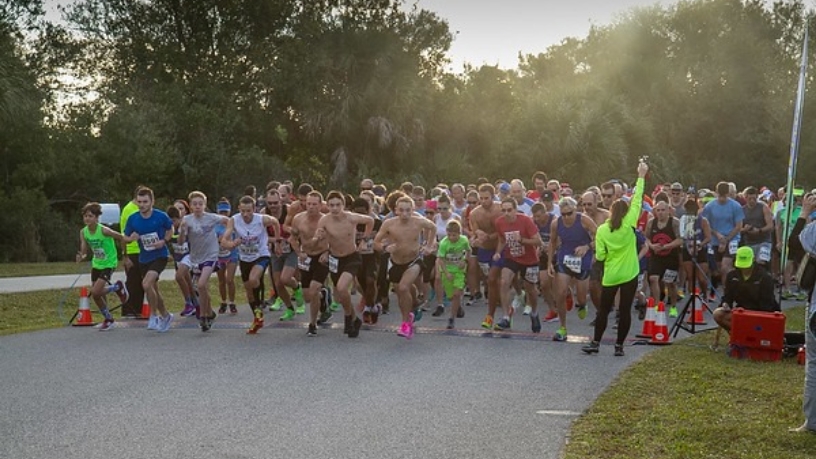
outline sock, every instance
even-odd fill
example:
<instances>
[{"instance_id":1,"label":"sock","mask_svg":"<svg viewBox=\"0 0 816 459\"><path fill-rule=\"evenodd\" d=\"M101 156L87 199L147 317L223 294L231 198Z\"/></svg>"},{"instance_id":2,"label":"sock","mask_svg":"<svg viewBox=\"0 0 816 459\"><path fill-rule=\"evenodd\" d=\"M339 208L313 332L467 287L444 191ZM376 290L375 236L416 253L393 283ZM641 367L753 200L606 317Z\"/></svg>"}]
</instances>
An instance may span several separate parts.
<instances>
[{"instance_id":1,"label":"sock","mask_svg":"<svg viewBox=\"0 0 816 459\"><path fill-rule=\"evenodd\" d=\"M111 321L114 319L113 318L109 311L107 306L104 306L99 309L102 314L105 318L105 320Z\"/></svg>"},{"instance_id":2,"label":"sock","mask_svg":"<svg viewBox=\"0 0 816 459\"><path fill-rule=\"evenodd\" d=\"M188 296L185 296L185 303L188 304L193 304L193 302L192 297Z\"/></svg>"},{"instance_id":3,"label":"sock","mask_svg":"<svg viewBox=\"0 0 816 459\"><path fill-rule=\"evenodd\" d=\"M115 292L119 290L118 284L113 284L106 287L106 293L111 293Z\"/></svg>"}]
</instances>

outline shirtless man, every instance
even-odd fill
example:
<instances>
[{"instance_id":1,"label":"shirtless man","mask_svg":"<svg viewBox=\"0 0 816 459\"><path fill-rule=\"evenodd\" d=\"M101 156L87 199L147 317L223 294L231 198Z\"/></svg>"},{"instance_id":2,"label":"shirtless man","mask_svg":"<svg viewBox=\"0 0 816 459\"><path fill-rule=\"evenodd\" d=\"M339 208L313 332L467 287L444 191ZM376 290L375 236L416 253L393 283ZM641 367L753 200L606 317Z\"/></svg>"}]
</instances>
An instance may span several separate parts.
<instances>
[{"instance_id":1,"label":"shirtless man","mask_svg":"<svg viewBox=\"0 0 816 459\"><path fill-rule=\"evenodd\" d=\"M482 272L487 276L488 298L488 312L482 324L484 328L492 329L495 311L500 304L500 287L501 259L497 261L492 258L500 237L495 228L494 222L502 214L500 205L494 202L495 188L489 184L484 184L479 187L479 197L480 205L470 213L471 242L472 246L477 247L477 261Z\"/></svg>"},{"instance_id":2,"label":"shirtless man","mask_svg":"<svg viewBox=\"0 0 816 459\"><path fill-rule=\"evenodd\" d=\"M316 239L315 235L319 222L323 215L320 210L323 206L323 195L316 191L310 191L306 197L305 211L294 217L290 231L290 242L293 250L297 253L302 285L307 288L306 299L310 305L309 325L308 336L316 336L316 323L326 323L331 317L330 311L324 311L318 321L318 314L320 307L320 291L328 275L328 267L319 261L322 255L328 251L328 242L324 239Z\"/></svg>"},{"instance_id":3,"label":"shirtless man","mask_svg":"<svg viewBox=\"0 0 816 459\"><path fill-rule=\"evenodd\" d=\"M581 205L583 209L583 213L589 217L595 222L596 226L602 225L609 217L610 212L606 209L599 207L598 197L595 193L588 191L581 196ZM602 288L601 281L603 277L603 263L593 259L589 280L589 288L590 296L593 306L597 308L600 304Z\"/></svg>"},{"instance_id":4,"label":"shirtless man","mask_svg":"<svg viewBox=\"0 0 816 459\"><path fill-rule=\"evenodd\" d=\"M320 261L327 264L335 290L334 297L342 305L345 315L345 325L344 332L350 338L358 337L362 321L356 314L351 301L350 289L362 265L362 260L356 240L357 225L365 225L362 238L367 239L373 230L374 222L372 216L353 213L345 210L345 197L340 191L330 191L326 198L329 213L321 217L313 238L316 242L325 239L329 250L320 257ZM364 244L361 240L360 247Z\"/></svg>"},{"instance_id":5,"label":"shirtless man","mask_svg":"<svg viewBox=\"0 0 816 459\"><path fill-rule=\"evenodd\" d=\"M397 334L411 340L413 334L413 325L414 315L412 311L416 302L417 293L414 287L415 281L423 270L422 259L423 255L431 254L431 246L435 240L436 225L429 220L414 213L414 202L411 197L403 196L398 199L394 211L396 217L384 221L374 240L374 248L378 251L384 251L390 254L390 259L388 263L388 278L391 283L397 284L396 291L398 298L398 302L402 315L402 324ZM420 246L420 236L430 246Z\"/></svg>"}]
</instances>

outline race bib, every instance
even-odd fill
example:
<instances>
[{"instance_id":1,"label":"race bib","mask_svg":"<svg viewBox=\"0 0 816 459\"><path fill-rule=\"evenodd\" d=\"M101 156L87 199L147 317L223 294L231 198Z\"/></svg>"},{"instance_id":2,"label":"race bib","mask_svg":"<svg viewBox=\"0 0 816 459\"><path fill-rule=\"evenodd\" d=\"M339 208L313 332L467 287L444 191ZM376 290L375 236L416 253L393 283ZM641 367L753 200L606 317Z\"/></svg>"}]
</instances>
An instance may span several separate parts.
<instances>
[{"instance_id":1,"label":"race bib","mask_svg":"<svg viewBox=\"0 0 816 459\"><path fill-rule=\"evenodd\" d=\"M189 253L189 247L187 243L186 242L182 244L177 243L173 243L172 246L173 253L177 255L183 255Z\"/></svg>"},{"instance_id":2,"label":"race bib","mask_svg":"<svg viewBox=\"0 0 816 459\"><path fill-rule=\"evenodd\" d=\"M524 278L526 282L533 283L537 283L539 280L539 267L537 266L526 267L526 270Z\"/></svg>"},{"instance_id":3,"label":"race bib","mask_svg":"<svg viewBox=\"0 0 816 459\"><path fill-rule=\"evenodd\" d=\"M160 239L157 232L153 232L151 233L144 234L140 236L140 237L144 250L149 251L155 250L158 248L153 245L157 244Z\"/></svg>"},{"instance_id":4,"label":"race bib","mask_svg":"<svg viewBox=\"0 0 816 459\"><path fill-rule=\"evenodd\" d=\"M284 254L288 254L292 251L290 242L286 239L282 239L279 243L281 248L281 253Z\"/></svg>"},{"instance_id":5,"label":"race bib","mask_svg":"<svg viewBox=\"0 0 816 459\"><path fill-rule=\"evenodd\" d=\"M218 257L221 258L226 258L230 256L231 252L231 250L229 249L220 248L219 250Z\"/></svg>"},{"instance_id":6,"label":"race bib","mask_svg":"<svg viewBox=\"0 0 816 459\"><path fill-rule=\"evenodd\" d=\"M251 256L260 254L260 246L258 238L253 237L251 238L242 238L242 241L239 247L239 250L242 255Z\"/></svg>"},{"instance_id":7,"label":"race bib","mask_svg":"<svg viewBox=\"0 0 816 459\"><path fill-rule=\"evenodd\" d=\"M338 263L339 265L338 259L333 256L329 255L328 258L328 267L330 272L336 274L338 271Z\"/></svg>"},{"instance_id":8,"label":"race bib","mask_svg":"<svg viewBox=\"0 0 816 459\"><path fill-rule=\"evenodd\" d=\"M582 269L582 259L583 258L571 255L567 255L564 257L563 264L564 266L571 271L577 274L580 274Z\"/></svg>"},{"instance_id":9,"label":"race bib","mask_svg":"<svg viewBox=\"0 0 816 459\"><path fill-rule=\"evenodd\" d=\"M374 253L373 244L373 238L367 238L362 240L363 242L361 249L359 253L364 254L370 254Z\"/></svg>"},{"instance_id":10,"label":"race bib","mask_svg":"<svg viewBox=\"0 0 816 459\"><path fill-rule=\"evenodd\" d=\"M298 258L298 268L303 271L309 271L310 269L311 257L306 256L308 257L302 258L304 259Z\"/></svg>"},{"instance_id":11,"label":"race bib","mask_svg":"<svg viewBox=\"0 0 816 459\"><path fill-rule=\"evenodd\" d=\"M763 244L759 247L758 256L758 260L761 262L769 262L771 259L771 248L770 244Z\"/></svg>"},{"instance_id":12,"label":"race bib","mask_svg":"<svg viewBox=\"0 0 816 459\"><path fill-rule=\"evenodd\" d=\"M521 236L519 231L511 231L505 233L505 237L509 253L512 257L520 257L524 255L524 247L521 243Z\"/></svg>"},{"instance_id":13,"label":"race bib","mask_svg":"<svg viewBox=\"0 0 816 459\"><path fill-rule=\"evenodd\" d=\"M669 283L670 284L675 283L678 277L678 271L674 270L672 270L666 269L661 280L665 283Z\"/></svg>"},{"instance_id":14,"label":"race bib","mask_svg":"<svg viewBox=\"0 0 816 459\"><path fill-rule=\"evenodd\" d=\"M106 252L101 248L95 248L94 247L93 252L94 259L102 261L106 260L107 256L106 257Z\"/></svg>"},{"instance_id":15,"label":"race bib","mask_svg":"<svg viewBox=\"0 0 816 459\"><path fill-rule=\"evenodd\" d=\"M487 276L489 273L490 268L490 264L485 262L479 262L479 266L483 274L483 275Z\"/></svg>"},{"instance_id":16,"label":"race bib","mask_svg":"<svg viewBox=\"0 0 816 459\"><path fill-rule=\"evenodd\" d=\"M739 247L739 241L735 239L733 239L729 242L728 249L728 253L731 255L735 255Z\"/></svg>"},{"instance_id":17,"label":"race bib","mask_svg":"<svg viewBox=\"0 0 816 459\"><path fill-rule=\"evenodd\" d=\"M714 246L709 245L708 248L708 254L710 255L714 255L715 252L714 247Z\"/></svg>"}]
</instances>

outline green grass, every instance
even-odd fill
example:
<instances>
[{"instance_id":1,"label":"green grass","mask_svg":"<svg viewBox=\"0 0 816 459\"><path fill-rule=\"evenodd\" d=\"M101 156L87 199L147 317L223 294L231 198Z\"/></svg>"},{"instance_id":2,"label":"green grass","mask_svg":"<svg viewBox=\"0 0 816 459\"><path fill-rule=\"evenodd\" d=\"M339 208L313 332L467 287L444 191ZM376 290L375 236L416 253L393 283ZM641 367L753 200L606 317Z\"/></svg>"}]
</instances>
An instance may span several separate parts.
<instances>
[{"instance_id":1,"label":"green grass","mask_svg":"<svg viewBox=\"0 0 816 459\"><path fill-rule=\"evenodd\" d=\"M23 277L53 275L68 274L90 273L89 262L78 263L72 262L51 262L49 263L0 263L0 278L15 277Z\"/></svg>"},{"instance_id":2,"label":"green grass","mask_svg":"<svg viewBox=\"0 0 816 459\"><path fill-rule=\"evenodd\" d=\"M80 287L72 288L66 295L64 290L55 290L7 294L0 294L0 335L4 335L60 327L65 325L76 311L79 301ZM172 313L182 310L184 302L175 281L160 281L160 288L166 305ZM210 281L210 292L217 295L217 278L213 277ZM112 306L116 305L116 296L111 294L107 297ZM59 304L64 295L65 300L60 312ZM91 311L97 311L96 307L91 300ZM100 316L95 314L94 318L98 320ZM120 314L115 312L115 318Z\"/></svg>"},{"instance_id":3,"label":"green grass","mask_svg":"<svg viewBox=\"0 0 816 459\"><path fill-rule=\"evenodd\" d=\"M793 358L778 362L758 362L728 358L723 349L717 353L709 348L713 340L713 332L705 332L645 356L640 362L625 370L589 410L574 423L564 457L568 459L654 458L679 459L704 458L812 458L816 447L816 435L788 433L788 429L803 423L802 404L804 369ZM788 330L803 330L804 307L797 307L786 312ZM727 344L727 334L723 331L721 349Z\"/></svg>"}]
</instances>

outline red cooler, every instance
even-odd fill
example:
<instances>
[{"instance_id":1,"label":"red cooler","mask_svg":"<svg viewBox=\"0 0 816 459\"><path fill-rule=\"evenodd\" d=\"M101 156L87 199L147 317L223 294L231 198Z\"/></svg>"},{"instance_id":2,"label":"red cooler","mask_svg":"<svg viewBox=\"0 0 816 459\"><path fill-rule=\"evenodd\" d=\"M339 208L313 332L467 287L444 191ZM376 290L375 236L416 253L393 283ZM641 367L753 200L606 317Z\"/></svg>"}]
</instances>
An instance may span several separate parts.
<instances>
[{"instance_id":1,"label":"red cooler","mask_svg":"<svg viewBox=\"0 0 816 459\"><path fill-rule=\"evenodd\" d=\"M765 361L776 361L781 360L784 346L785 320L786 316L780 312L765 312L751 311L740 308L735 308L732 313L732 326L729 344L729 355L735 358Z\"/></svg>"}]
</instances>

